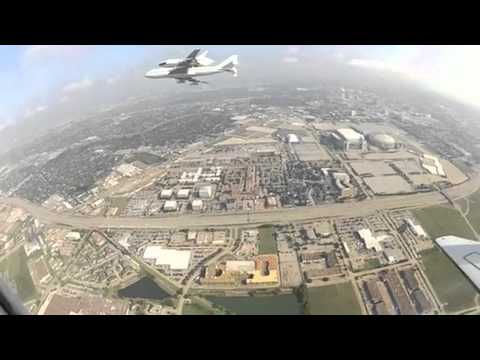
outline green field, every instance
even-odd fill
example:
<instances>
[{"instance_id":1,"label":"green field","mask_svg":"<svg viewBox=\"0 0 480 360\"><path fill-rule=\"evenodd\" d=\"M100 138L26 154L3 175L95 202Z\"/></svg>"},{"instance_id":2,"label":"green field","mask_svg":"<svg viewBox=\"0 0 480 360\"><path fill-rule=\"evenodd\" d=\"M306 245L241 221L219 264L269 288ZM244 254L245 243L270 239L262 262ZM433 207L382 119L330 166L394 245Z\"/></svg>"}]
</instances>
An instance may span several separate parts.
<instances>
[{"instance_id":1,"label":"green field","mask_svg":"<svg viewBox=\"0 0 480 360\"><path fill-rule=\"evenodd\" d=\"M439 298L442 303L447 303L444 309L448 312L454 312L471 307L475 305L474 299L477 293L476 289L456 266L438 247L431 249L421 253L426 273Z\"/></svg>"},{"instance_id":2,"label":"green field","mask_svg":"<svg viewBox=\"0 0 480 360\"><path fill-rule=\"evenodd\" d=\"M267 226L262 226L258 228L259 234L259 244L258 246L259 250L259 254L277 254L277 245L276 241L274 237L274 231L273 226L269 225L265 225Z\"/></svg>"},{"instance_id":3,"label":"green field","mask_svg":"<svg viewBox=\"0 0 480 360\"><path fill-rule=\"evenodd\" d=\"M182 315L212 315L216 314L211 310L205 307L195 303L190 304L184 305Z\"/></svg>"},{"instance_id":4,"label":"green field","mask_svg":"<svg viewBox=\"0 0 480 360\"><path fill-rule=\"evenodd\" d=\"M360 306L356 298L352 284L350 282L339 284L314 288L308 288L307 305L308 313L312 315L361 315L362 313Z\"/></svg>"},{"instance_id":5,"label":"green field","mask_svg":"<svg viewBox=\"0 0 480 360\"><path fill-rule=\"evenodd\" d=\"M129 198L125 197L110 197L109 200L110 207L115 207L119 209L119 212L128 206Z\"/></svg>"},{"instance_id":6,"label":"green field","mask_svg":"<svg viewBox=\"0 0 480 360\"><path fill-rule=\"evenodd\" d=\"M414 210L413 213L418 221L433 240L441 236L454 235L470 239L475 239L474 235L461 215L454 209L441 206L432 207Z\"/></svg>"},{"instance_id":7,"label":"green field","mask_svg":"<svg viewBox=\"0 0 480 360\"><path fill-rule=\"evenodd\" d=\"M31 277L27 264L27 257L23 247L21 247L5 259L0 264L0 273L7 273L7 278L12 281L15 282L18 294L21 300L25 302L33 299L36 295L36 290Z\"/></svg>"},{"instance_id":8,"label":"green field","mask_svg":"<svg viewBox=\"0 0 480 360\"><path fill-rule=\"evenodd\" d=\"M467 216L467 217L471 224L477 232L480 232L480 192L476 192L476 193L469 197L470 206L470 210Z\"/></svg>"},{"instance_id":9,"label":"green field","mask_svg":"<svg viewBox=\"0 0 480 360\"><path fill-rule=\"evenodd\" d=\"M292 294L287 294L285 295L259 296L245 296L225 297L215 296L207 297L207 299L213 303L222 307L230 313L238 315L298 315L302 314L302 306L297 300L296 296Z\"/></svg>"},{"instance_id":10,"label":"green field","mask_svg":"<svg viewBox=\"0 0 480 360\"><path fill-rule=\"evenodd\" d=\"M359 270L355 272L361 271L365 271L375 269L381 267L381 263L379 259L375 258L371 259L369 259L364 262L364 267L360 270Z\"/></svg>"}]
</instances>

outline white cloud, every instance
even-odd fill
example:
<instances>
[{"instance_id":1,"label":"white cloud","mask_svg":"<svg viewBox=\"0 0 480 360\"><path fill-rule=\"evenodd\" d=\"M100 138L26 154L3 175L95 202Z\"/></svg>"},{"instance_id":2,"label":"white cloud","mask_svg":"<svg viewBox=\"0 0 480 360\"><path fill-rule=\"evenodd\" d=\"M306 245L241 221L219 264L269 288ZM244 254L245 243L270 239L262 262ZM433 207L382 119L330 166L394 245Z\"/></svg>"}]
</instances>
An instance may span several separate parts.
<instances>
[{"instance_id":1,"label":"white cloud","mask_svg":"<svg viewBox=\"0 0 480 360\"><path fill-rule=\"evenodd\" d=\"M390 66L386 63L382 61L373 59L351 59L349 63L350 65L368 68L385 71L383 70L391 70Z\"/></svg>"},{"instance_id":2,"label":"white cloud","mask_svg":"<svg viewBox=\"0 0 480 360\"><path fill-rule=\"evenodd\" d=\"M111 85L115 83L115 82L118 80L112 77L110 77L106 80L107 84Z\"/></svg>"},{"instance_id":3,"label":"white cloud","mask_svg":"<svg viewBox=\"0 0 480 360\"><path fill-rule=\"evenodd\" d=\"M27 63L32 62L49 59L49 58L62 56L63 57L77 57L86 54L93 46L69 45L34 45L26 48L24 55L24 59Z\"/></svg>"},{"instance_id":4,"label":"white cloud","mask_svg":"<svg viewBox=\"0 0 480 360\"><path fill-rule=\"evenodd\" d=\"M70 99L68 96L62 96L59 101L61 103L65 103L71 100Z\"/></svg>"},{"instance_id":5,"label":"white cloud","mask_svg":"<svg viewBox=\"0 0 480 360\"><path fill-rule=\"evenodd\" d=\"M291 55L294 55L299 54L300 50L300 48L296 46L289 46L287 49L287 53Z\"/></svg>"},{"instance_id":6,"label":"white cloud","mask_svg":"<svg viewBox=\"0 0 480 360\"><path fill-rule=\"evenodd\" d=\"M294 56L285 56L282 60L283 62L288 63L295 63L299 62L299 58Z\"/></svg>"},{"instance_id":7,"label":"white cloud","mask_svg":"<svg viewBox=\"0 0 480 360\"><path fill-rule=\"evenodd\" d=\"M88 78L86 78L82 80L77 82L73 82L68 84L63 87L63 92L66 93L71 93L86 89L92 86L93 85L93 81Z\"/></svg>"},{"instance_id":8,"label":"white cloud","mask_svg":"<svg viewBox=\"0 0 480 360\"><path fill-rule=\"evenodd\" d=\"M348 62L351 65L364 67L384 71L391 71L407 75L422 84L442 93L473 104L480 105L480 93L477 88L480 81L480 46L469 45L465 46L451 45L447 46L400 46L393 48L392 54L387 52L384 56L366 57L355 57Z\"/></svg>"},{"instance_id":9,"label":"white cloud","mask_svg":"<svg viewBox=\"0 0 480 360\"><path fill-rule=\"evenodd\" d=\"M48 107L44 105L40 105L42 106L37 106L37 107L33 109L27 108L24 114L24 119L29 118L35 115L48 109Z\"/></svg>"}]
</instances>

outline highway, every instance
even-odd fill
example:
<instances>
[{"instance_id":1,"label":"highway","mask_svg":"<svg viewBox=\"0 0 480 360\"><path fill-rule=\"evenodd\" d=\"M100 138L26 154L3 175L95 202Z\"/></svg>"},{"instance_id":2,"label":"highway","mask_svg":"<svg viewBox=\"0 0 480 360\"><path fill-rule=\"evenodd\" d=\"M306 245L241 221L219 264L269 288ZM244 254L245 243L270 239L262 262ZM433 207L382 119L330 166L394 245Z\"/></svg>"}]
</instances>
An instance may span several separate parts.
<instances>
[{"instance_id":1,"label":"highway","mask_svg":"<svg viewBox=\"0 0 480 360\"><path fill-rule=\"evenodd\" d=\"M365 216L375 211L423 207L447 202L447 198L439 192L434 192L373 198L353 203L339 203L299 208L286 208L258 211L217 214L179 215L160 217L120 217L84 216L60 213L56 213L26 200L18 198L0 198L1 203L21 208L30 213L40 221L49 224L63 225L86 229L142 229L189 228L200 228L220 226L260 225L270 223L280 223L313 220L324 217L346 217ZM453 201L470 195L480 188L480 176L478 172L474 177L462 184L449 188L443 192Z\"/></svg>"}]
</instances>

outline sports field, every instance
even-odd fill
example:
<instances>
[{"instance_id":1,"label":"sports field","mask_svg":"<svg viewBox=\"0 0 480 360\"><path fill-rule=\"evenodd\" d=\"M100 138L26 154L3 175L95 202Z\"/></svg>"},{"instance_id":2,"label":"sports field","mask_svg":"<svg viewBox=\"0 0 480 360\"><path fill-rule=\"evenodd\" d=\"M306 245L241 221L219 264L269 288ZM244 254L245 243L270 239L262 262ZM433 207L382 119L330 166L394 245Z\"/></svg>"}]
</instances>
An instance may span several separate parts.
<instances>
[{"instance_id":1,"label":"sports field","mask_svg":"<svg viewBox=\"0 0 480 360\"><path fill-rule=\"evenodd\" d=\"M477 291L474 287L459 269L455 265L436 245L434 248L421 253L426 274L439 298L442 303L446 303L445 310L448 312L454 312L475 306L475 298Z\"/></svg>"},{"instance_id":2,"label":"sports field","mask_svg":"<svg viewBox=\"0 0 480 360\"><path fill-rule=\"evenodd\" d=\"M313 288L308 288L307 305L308 313L312 315L361 315L362 313L360 306L356 298L352 284L349 282L344 283Z\"/></svg>"},{"instance_id":3,"label":"sports field","mask_svg":"<svg viewBox=\"0 0 480 360\"><path fill-rule=\"evenodd\" d=\"M431 207L414 210L413 213L417 220L421 224L432 240L438 237L448 235L454 235L470 239L475 239L474 235L469 227L458 211L453 208L442 206L435 206Z\"/></svg>"},{"instance_id":4,"label":"sports field","mask_svg":"<svg viewBox=\"0 0 480 360\"><path fill-rule=\"evenodd\" d=\"M259 254L277 254L277 245L276 241L274 237L274 233L273 226L269 225L265 225L267 226L262 226L258 228L259 234L259 239L258 250Z\"/></svg>"}]
</instances>

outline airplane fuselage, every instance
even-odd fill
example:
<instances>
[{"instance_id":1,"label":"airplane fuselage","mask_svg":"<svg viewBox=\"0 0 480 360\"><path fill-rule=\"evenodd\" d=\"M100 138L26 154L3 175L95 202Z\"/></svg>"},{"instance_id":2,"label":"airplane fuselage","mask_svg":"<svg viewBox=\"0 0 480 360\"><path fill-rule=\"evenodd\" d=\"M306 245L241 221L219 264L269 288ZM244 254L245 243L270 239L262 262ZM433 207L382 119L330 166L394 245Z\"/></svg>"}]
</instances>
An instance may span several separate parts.
<instances>
[{"instance_id":1,"label":"airplane fuselage","mask_svg":"<svg viewBox=\"0 0 480 360\"><path fill-rule=\"evenodd\" d=\"M146 73L145 77L150 79L167 78L182 79L216 74L224 72L225 70L220 68L217 66L205 66L203 67L193 67L189 68L184 72L176 71L175 69L167 68L161 68L153 69Z\"/></svg>"}]
</instances>

